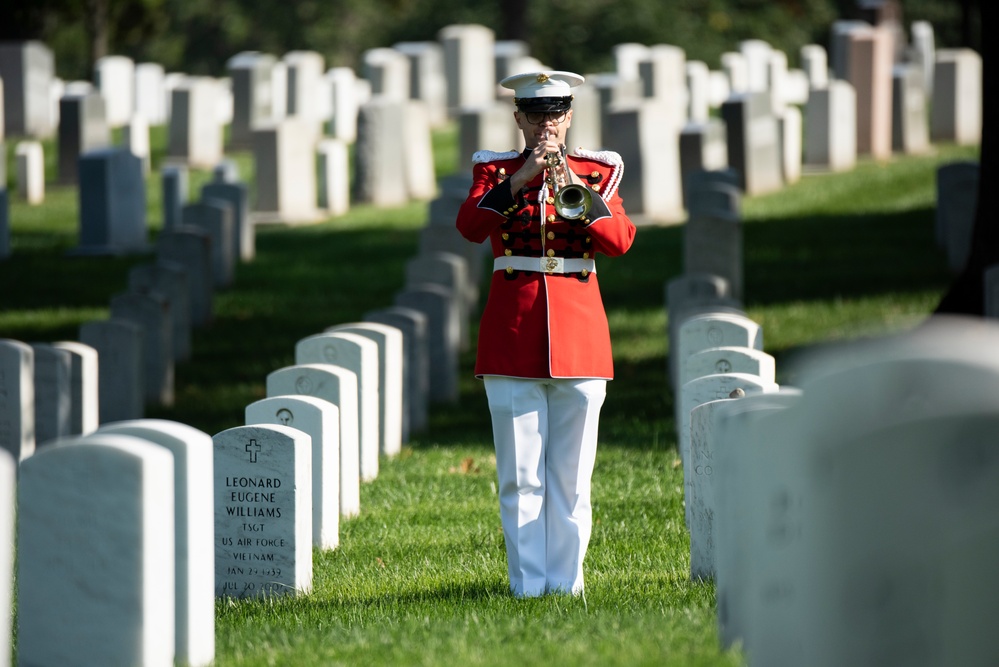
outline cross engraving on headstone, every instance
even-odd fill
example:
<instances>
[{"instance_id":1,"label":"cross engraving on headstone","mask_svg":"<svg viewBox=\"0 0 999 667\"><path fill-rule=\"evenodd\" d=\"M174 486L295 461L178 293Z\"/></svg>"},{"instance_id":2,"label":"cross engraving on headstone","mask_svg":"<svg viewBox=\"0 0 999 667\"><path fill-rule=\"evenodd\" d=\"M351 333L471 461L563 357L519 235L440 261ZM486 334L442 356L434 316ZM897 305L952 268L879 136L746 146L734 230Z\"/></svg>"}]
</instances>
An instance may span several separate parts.
<instances>
[{"instance_id":1,"label":"cross engraving on headstone","mask_svg":"<svg viewBox=\"0 0 999 667\"><path fill-rule=\"evenodd\" d=\"M253 463L257 463L257 455L261 449L261 445L257 443L255 439L251 439L249 443L245 446L245 451L249 453L249 462Z\"/></svg>"}]
</instances>

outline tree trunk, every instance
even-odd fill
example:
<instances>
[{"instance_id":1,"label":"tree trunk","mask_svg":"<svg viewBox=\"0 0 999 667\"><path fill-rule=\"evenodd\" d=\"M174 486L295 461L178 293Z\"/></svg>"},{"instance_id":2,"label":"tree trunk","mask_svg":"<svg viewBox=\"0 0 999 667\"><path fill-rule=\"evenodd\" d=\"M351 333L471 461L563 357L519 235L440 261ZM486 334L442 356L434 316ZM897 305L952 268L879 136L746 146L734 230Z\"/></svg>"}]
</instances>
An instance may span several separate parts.
<instances>
[{"instance_id":1,"label":"tree trunk","mask_svg":"<svg viewBox=\"0 0 999 667\"><path fill-rule=\"evenodd\" d=\"M109 0L85 0L84 5L86 13L85 21L90 50L90 57L89 70L91 74L97 61L108 54L109 38Z\"/></svg>"},{"instance_id":2,"label":"tree trunk","mask_svg":"<svg viewBox=\"0 0 999 667\"><path fill-rule=\"evenodd\" d=\"M987 268L999 261L999 194L993 185L999 173L999 148L996 144L999 135L989 119L996 118L999 113L999 63L996 59L994 40L984 38L995 26L997 9L994 0L989 0L980 4L981 20L980 27L983 67L983 121L980 159L979 190L969 256L964 269L957 277L934 311L938 314L953 314L984 315L984 274Z\"/></svg>"}]
</instances>

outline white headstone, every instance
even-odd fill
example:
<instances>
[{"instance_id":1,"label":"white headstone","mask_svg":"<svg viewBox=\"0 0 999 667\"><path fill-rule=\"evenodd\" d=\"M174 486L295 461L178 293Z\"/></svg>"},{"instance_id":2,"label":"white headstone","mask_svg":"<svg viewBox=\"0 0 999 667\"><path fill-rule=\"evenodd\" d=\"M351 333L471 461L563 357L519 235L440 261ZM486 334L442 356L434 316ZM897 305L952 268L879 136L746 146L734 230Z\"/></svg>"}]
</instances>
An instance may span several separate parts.
<instances>
[{"instance_id":1,"label":"white headstone","mask_svg":"<svg viewBox=\"0 0 999 667\"><path fill-rule=\"evenodd\" d=\"M131 436L97 433L53 444L21 462L18 484L17 580L18 618L17 648L20 665L143 665L151 667L172 667L175 662L174 457L163 448Z\"/></svg>"},{"instance_id":2,"label":"white headstone","mask_svg":"<svg viewBox=\"0 0 999 667\"><path fill-rule=\"evenodd\" d=\"M203 201L227 202L231 209L233 222L231 232L231 243L234 253L233 262L240 261L247 262L253 260L256 254L255 231L254 223L249 214L249 189L246 183L235 181L217 181L203 185L201 191L201 197Z\"/></svg>"},{"instance_id":3,"label":"white headstone","mask_svg":"<svg viewBox=\"0 0 999 667\"><path fill-rule=\"evenodd\" d=\"M313 572L312 549L312 444L310 435L296 429L281 425L258 424L231 428L214 435L215 551L215 595L235 598L305 594L311 590Z\"/></svg>"},{"instance_id":4,"label":"white headstone","mask_svg":"<svg viewBox=\"0 0 999 667\"><path fill-rule=\"evenodd\" d=\"M685 67L686 85L689 97L688 101L687 114L690 122L703 123L709 119L710 111L710 72L707 64L701 61L687 61Z\"/></svg>"},{"instance_id":5,"label":"white headstone","mask_svg":"<svg viewBox=\"0 0 999 667\"><path fill-rule=\"evenodd\" d=\"M35 385L34 381L35 353L31 346L16 340L0 337L0 447L7 450L17 462L35 453Z\"/></svg>"},{"instance_id":6,"label":"white headstone","mask_svg":"<svg viewBox=\"0 0 999 667\"><path fill-rule=\"evenodd\" d=\"M143 351L145 334L141 326L129 320L112 319L86 322L80 325L79 340L97 351L99 385L98 394L99 424L143 417L145 397Z\"/></svg>"},{"instance_id":7,"label":"white headstone","mask_svg":"<svg viewBox=\"0 0 999 667\"><path fill-rule=\"evenodd\" d=\"M272 372L266 378L267 397L291 395L309 396L325 400L338 407L339 415L339 449L340 455L339 510L342 517L356 516L360 510L359 488L360 484L360 450L358 434L358 383L356 374L342 367L325 364L310 364L286 367Z\"/></svg>"},{"instance_id":8,"label":"white headstone","mask_svg":"<svg viewBox=\"0 0 999 667\"><path fill-rule=\"evenodd\" d=\"M320 110L322 96L315 93L323 84L322 80L325 69L325 57L317 51L292 51L285 54L282 59L287 68L287 117L296 117L306 122L313 135L314 142L320 134L323 120Z\"/></svg>"},{"instance_id":9,"label":"white headstone","mask_svg":"<svg viewBox=\"0 0 999 667\"><path fill-rule=\"evenodd\" d=\"M43 139L51 137L55 128L49 112L50 101L48 96L49 88L54 77L55 59L52 50L41 41L30 40L26 41L5 41L0 44L0 79L4 80L5 96L5 125L8 134Z\"/></svg>"},{"instance_id":10,"label":"white headstone","mask_svg":"<svg viewBox=\"0 0 999 667\"><path fill-rule=\"evenodd\" d=\"M339 408L328 401L304 395L283 395L262 399L246 406L245 417L247 425L276 424L292 427L309 435L312 440L312 533L313 544L322 549L335 549L339 543L339 481L340 477L339 424Z\"/></svg>"},{"instance_id":11,"label":"white headstone","mask_svg":"<svg viewBox=\"0 0 999 667\"><path fill-rule=\"evenodd\" d=\"M760 495L757 490L762 480L770 475L772 465L782 465L782 460L771 457L770 452L785 452L797 444L785 438L777 438L778 434L770 421L774 415L800 399L801 391L786 388L775 393L750 395L724 404L714 425L712 478L715 504L711 525L718 606L718 621L720 640L727 648L746 636L750 621L747 616L749 582L755 569L747 556L755 542L748 528L749 524L761 525L770 508L761 508L755 504ZM777 506L778 511L786 507L785 503Z\"/></svg>"},{"instance_id":12,"label":"white headstone","mask_svg":"<svg viewBox=\"0 0 999 667\"><path fill-rule=\"evenodd\" d=\"M681 385L678 381L684 364L680 363L679 342L679 329L682 322L694 315L712 311L719 311L724 308L741 313L741 303L732 297L730 285L726 279L720 276L705 274L682 274L666 282L665 288L665 303L668 313L668 374L670 387L675 389Z\"/></svg>"},{"instance_id":13,"label":"white headstone","mask_svg":"<svg viewBox=\"0 0 999 667\"><path fill-rule=\"evenodd\" d=\"M21 141L15 147L18 195L29 204L36 205L44 202L45 190L44 156L42 144L36 141Z\"/></svg>"},{"instance_id":14,"label":"white headstone","mask_svg":"<svg viewBox=\"0 0 999 667\"><path fill-rule=\"evenodd\" d=\"M364 78L371 83L372 95L381 96L398 101L410 100L410 62L406 55L399 51L392 48L380 47L366 50L362 55Z\"/></svg>"},{"instance_id":15,"label":"white headstone","mask_svg":"<svg viewBox=\"0 0 999 667\"><path fill-rule=\"evenodd\" d=\"M914 21L911 26L912 52L912 59L923 75L923 82L928 98L932 98L934 72L936 57L935 35L932 24L926 21Z\"/></svg>"},{"instance_id":16,"label":"white headstone","mask_svg":"<svg viewBox=\"0 0 999 667\"><path fill-rule=\"evenodd\" d=\"M211 247L213 284L216 288L221 289L231 286L234 276L238 249L235 245L235 225L233 205L227 200L204 198L199 201L185 205L182 210L182 225L204 230L209 235Z\"/></svg>"},{"instance_id":17,"label":"white headstone","mask_svg":"<svg viewBox=\"0 0 999 667\"><path fill-rule=\"evenodd\" d=\"M99 58L94 65L94 75L95 83L100 93L105 100L108 124L113 128L121 127L127 123L133 114L135 103L135 62L129 57L118 55L110 55Z\"/></svg>"},{"instance_id":18,"label":"white headstone","mask_svg":"<svg viewBox=\"0 0 999 667\"><path fill-rule=\"evenodd\" d=\"M947 141L965 145L980 144L982 127L982 57L974 51L966 49L944 49L937 52L933 81L931 125L931 138L935 141Z\"/></svg>"},{"instance_id":19,"label":"white headstone","mask_svg":"<svg viewBox=\"0 0 999 667\"><path fill-rule=\"evenodd\" d=\"M171 100L171 114L169 126L168 157L191 167L207 169L212 167L223 158L223 130L217 114L219 87L214 79L207 77L186 77L173 89Z\"/></svg>"},{"instance_id":20,"label":"white headstone","mask_svg":"<svg viewBox=\"0 0 999 667\"><path fill-rule=\"evenodd\" d=\"M440 285L424 284L413 286L395 294L394 305L412 309L423 313L427 319L427 332L430 361L429 374L429 392L428 396L430 403L456 403L459 395L458 373L459 369L460 339L459 307L457 301L460 296Z\"/></svg>"},{"instance_id":21,"label":"white headstone","mask_svg":"<svg viewBox=\"0 0 999 667\"><path fill-rule=\"evenodd\" d=\"M680 379L681 385L699 377L716 374L739 373L753 375L770 382L774 382L776 377L775 358L759 349L747 347L722 346L703 349L688 356Z\"/></svg>"},{"instance_id":22,"label":"white headstone","mask_svg":"<svg viewBox=\"0 0 999 667\"><path fill-rule=\"evenodd\" d=\"M999 425L993 398L999 386L999 330L980 321L931 322L914 332L847 349L830 350L830 357L802 367L802 400L783 414L789 421L782 437L798 446L787 448L783 468L769 471L769 482L753 506L780 509L769 513L762 564L781 548L784 567L753 581L747 649L752 658L769 665L878 665L890 660L909 665L992 664L999 655L990 632L999 610L999 580L987 575L999 552Z\"/></svg>"},{"instance_id":23,"label":"white headstone","mask_svg":"<svg viewBox=\"0 0 999 667\"><path fill-rule=\"evenodd\" d=\"M75 341L60 341L52 344L53 347L69 354L70 360L69 386L70 390L70 408L69 435L87 435L97 429L99 422L99 360L97 350L91 346Z\"/></svg>"},{"instance_id":24,"label":"white headstone","mask_svg":"<svg viewBox=\"0 0 999 667\"><path fill-rule=\"evenodd\" d=\"M714 213L698 213L691 215L684 227L684 272L689 274L702 273L720 276L727 281L733 297L737 300L741 300L743 295L743 239L742 222L740 217Z\"/></svg>"},{"instance_id":25,"label":"white headstone","mask_svg":"<svg viewBox=\"0 0 999 667\"><path fill-rule=\"evenodd\" d=\"M783 115L779 119L779 127L781 143L781 175L785 184L793 184L800 180L802 171L803 149L802 141L803 127L803 119L801 111L797 106L790 105L785 108Z\"/></svg>"},{"instance_id":26,"label":"white headstone","mask_svg":"<svg viewBox=\"0 0 999 667\"><path fill-rule=\"evenodd\" d=\"M728 373L703 376L689 381L681 387L678 403L682 414L678 420L678 447L684 468L685 497L690 495L689 489L696 474L691 452L691 412L698 406L707 402L759 393L775 393L779 388L775 382L757 376L740 373ZM691 526L693 506L688 502L685 506L686 525Z\"/></svg>"},{"instance_id":27,"label":"white headstone","mask_svg":"<svg viewBox=\"0 0 999 667\"><path fill-rule=\"evenodd\" d=\"M444 51L445 73L447 80L448 106L452 114L462 107L489 106L494 99L496 83L494 53L495 34L493 30L483 25L465 24L446 26L439 31L437 37Z\"/></svg>"},{"instance_id":28,"label":"white headstone","mask_svg":"<svg viewBox=\"0 0 999 667\"><path fill-rule=\"evenodd\" d=\"M206 326L213 318L214 283L213 279L210 237L207 232L201 229L180 224L170 230L165 230L158 235L156 245L156 261L165 261L179 264L185 268L188 274L189 299L191 312L191 324L196 327Z\"/></svg>"},{"instance_id":29,"label":"white headstone","mask_svg":"<svg viewBox=\"0 0 999 667\"><path fill-rule=\"evenodd\" d=\"M692 355L704 349L723 347L747 347L763 351L763 332L760 326L740 312L695 312L679 322L676 332L676 381L675 389L678 394L683 385L679 383L688 359ZM676 401L676 420L679 427L682 415L680 402Z\"/></svg>"},{"instance_id":30,"label":"white headstone","mask_svg":"<svg viewBox=\"0 0 999 667\"><path fill-rule=\"evenodd\" d=\"M852 85L845 81L831 80L828 87L811 91L806 108L804 123L806 128L804 152L804 162L809 168L826 169L836 172L847 171L854 167L857 158L856 129L856 95Z\"/></svg>"},{"instance_id":31,"label":"white headstone","mask_svg":"<svg viewBox=\"0 0 999 667\"><path fill-rule=\"evenodd\" d=\"M386 325L399 330L403 333L404 360L402 365L403 373L403 415L401 429L401 442L408 442L410 433L425 430L427 423L427 407L429 388L429 353L427 335L427 319L424 314L415 310L401 307L388 307L365 313L363 319L367 322Z\"/></svg>"},{"instance_id":32,"label":"white headstone","mask_svg":"<svg viewBox=\"0 0 999 667\"><path fill-rule=\"evenodd\" d=\"M360 107L357 126L357 140L355 146L353 198L359 202L371 203L376 206L398 206L408 201L405 135L407 102L388 98L377 97Z\"/></svg>"},{"instance_id":33,"label":"white headstone","mask_svg":"<svg viewBox=\"0 0 999 667\"><path fill-rule=\"evenodd\" d=\"M163 126L167 121L167 95L165 85L165 70L161 64L153 62L144 62L135 64L135 104L134 111L146 119L150 126Z\"/></svg>"},{"instance_id":34,"label":"white headstone","mask_svg":"<svg viewBox=\"0 0 999 667\"><path fill-rule=\"evenodd\" d=\"M459 166L463 172L472 172L472 157L476 151L484 149L497 151L520 150L523 146L523 137L514 122L512 114L514 110L508 103L498 102L474 107L464 107L453 112L458 116L459 132Z\"/></svg>"},{"instance_id":35,"label":"white headstone","mask_svg":"<svg viewBox=\"0 0 999 667\"><path fill-rule=\"evenodd\" d=\"M291 223L316 222L321 218L317 208L315 157L315 131L311 128L310 121L300 118L287 118L268 127L263 126L253 131L253 152L256 168L255 172L256 200L252 205L257 221Z\"/></svg>"},{"instance_id":36,"label":"white headstone","mask_svg":"<svg viewBox=\"0 0 999 667\"><path fill-rule=\"evenodd\" d=\"M348 144L340 139L324 139L317 144L318 164L318 206L332 216L340 216L347 212L350 206L350 174Z\"/></svg>"},{"instance_id":37,"label":"white headstone","mask_svg":"<svg viewBox=\"0 0 999 667\"><path fill-rule=\"evenodd\" d=\"M169 302L165 296L158 293L152 292L147 294L123 293L113 296L110 301L110 313L112 318L128 320L143 328L143 342L142 346L144 390L145 401L150 404L169 406L173 404L175 371L173 355L174 351L172 339L173 323Z\"/></svg>"},{"instance_id":38,"label":"white headstone","mask_svg":"<svg viewBox=\"0 0 999 667\"><path fill-rule=\"evenodd\" d=\"M148 176L151 166L151 155L149 123L144 116L135 113L122 125L123 146L142 161L143 174Z\"/></svg>"},{"instance_id":39,"label":"white headstone","mask_svg":"<svg viewBox=\"0 0 999 667\"><path fill-rule=\"evenodd\" d=\"M393 48L408 57L410 65L410 97L423 102L427 108L431 124L435 127L439 127L447 121L447 85L444 70L444 58L443 49L439 43L430 41L423 42L402 42L395 44Z\"/></svg>"},{"instance_id":40,"label":"white headstone","mask_svg":"<svg viewBox=\"0 0 999 667\"><path fill-rule=\"evenodd\" d=\"M739 172L741 180L740 185L747 195L762 194L779 190L783 185L780 129L778 119L772 112L770 96L764 92L733 95L722 106L721 113L726 125L729 165Z\"/></svg>"},{"instance_id":41,"label":"white headstone","mask_svg":"<svg viewBox=\"0 0 999 667\"><path fill-rule=\"evenodd\" d=\"M104 99L96 91L80 95L66 95L59 101L60 119L58 130L58 166L59 182L63 184L79 184L79 161L81 156L91 151L111 147L111 137L106 118Z\"/></svg>"},{"instance_id":42,"label":"white headstone","mask_svg":"<svg viewBox=\"0 0 999 667\"><path fill-rule=\"evenodd\" d=\"M925 91L922 73L915 64L896 65L893 70L892 135L892 147L894 151L906 154L921 154L930 150L929 135L929 125L927 107L928 98Z\"/></svg>"},{"instance_id":43,"label":"white headstone","mask_svg":"<svg viewBox=\"0 0 999 667\"><path fill-rule=\"evenodd\" d=\"M274 56L254 51L243 51L227 60L226 67L232 81L233 109L233 119L230 129L230 142L232 147L245 149L252 146L252 131L264 123L271 121L273 114L273 98L272 73L276 60Z\"/></svg>"},{"instance_id":44,"label":"white headstone","mask_svg":"<svg viewBox=\"0 0 999 667\"><path fill-rule=\"evenodd\" d=\"M717 505L715 501L715 487L717 483L717 464L715 452L717 437L716 416L720 407L737 398L733 397L709 401L694 408L691 412L690 461L684 470L686 493L684 501L690 518L688 525L690 536L690 576L692 580L702 579L709 580L715 577L715 545L712 531Z\"/></svg>"},{"instance_id":45,"label":"white headstone","mask_svg":"<svg viewBox=\"0 0 999 667\"><path fill-rule=\"evenodd\" d=\"M160 260L134 266L128 271L128 290L139 294L155 292L166 296L169 301L173 323L174 361L187 361L191 355L191 310L189 276L184 266L172 261Z\"/></svg>"},{"instance_id":46,"label":"white headstone","mask_svg":"<svg viewBox=\"0 0 999 667\"><path fill-rule=\"evenodd\" d=\"M334 332L313 335L297 341L295 351L295 365L314 364L328 364L344 368L357 375L358 387L358 430L360 461L360 476L362 481L372 481L377 477L380 447L379 424L379 380L378 347L373 340L351 333Z\"/></svg>"},{"instance_id":47,"label":"white headstone","mask_svg":"<svg viewBox=\"0 0 999 667\"><path fill-rule=\"evenodd\" d=\"M665 114L668 119L670 111L659 102L650 100L632 105L623 105L609 108L607 130L604 135L607 146L621 155L627 174L621 181L619 192L630 212L639 213L651 220L666 222L683 220L679 146L679 133L683 126L661 121Z\"/></svg>"},{"instance_id":48,"label":"white headstone","mask_svg":"<svg viewBox=\"0 0 999 667\"><path fill-rule=\"evenodd\" d=\"M727 52L722 54L720 58L723 71L728 79L730 94L739 94L749 92L749 83L748 64L745 56L739 52Z\"/></svg>"},{"instance_id":49,"label":"white headstone","mask_svg":"<svg viewBox=\"0 0 999 667\"><path fill-rule=\"evenodd\" d=\"M89 151L79 157L79 245L73 252L79 254L126 254L149 251L146 211L146 189L141 160L126 149L118 147Z\"/></svg>"},{"instance_id":50,"label":"white headstone","mask_svg":"<svg viewBox=\"0 0 999 667\"><path fill-rule=\"evenodd\" d=\"M348 143L355 142L357 134L357 115L361 103L356 74L350 67L334 67L327 71L325 78L331 92L332 113L330 133L332 137Z\"/></svg>"},{"instance_id":51,"label":"white headstone","mask_svg":"<svg viewBox=\"0 0 999 667\"><path fill-rule=\"evenodd\" d=\"M34 386L35 438L37 447L43 447L59 438L71 435L71 390L70 386L71 356L68 351L57 349L53 345L44 343L33 343L32 347L34 351Z\"/></svg>"},{"instance_id":52,"label":"white headstone","mask_svg":"<svg viewBox=\"0 0 999 667\"><path fill-rule=\"evenodd\" d=\"M391 458L400 452L402 443L403 385L405 359L403 353L403 332L398 328L374 322L354 322L337 325L326 329L324 333L350 333L369 339L376 343L378 351L379 389L379 415L380 453Z\"/></svg>"},{"instance_id":53,"label":"white headstone","mask_svg":"<svg viewBox=\"0 0 999 667\"><path fill-rule=\"evenodd\" d=\"M810 88L815 89L819 89L826 88L829 83L829 69L827 52L823 46L816 44L808 44L801 47L800 52L800 58L801 66L807 77Z\"/></svg>"},{"instance_id":54,"label":"white headstone","mask_svg":"<svg viewBox=\"0 0 999 667\"><path fill-rule=\"evenodd\" d=\"M194 667L209 665L215 658L214 542L213 445L211 437L202 431L181 423L156 419L145 419L106 424L100 428L100 433L133 436L165 448L173 455L175 518L174 548L176 604L176 662Z\"/></svg>"},{"instance_id":55,"label":"white headstone","mask_svg":"<svg viewBox=\"0 0 999 667\"><path fill-rule=\"evenodd\" d=\"M4 449L0 449L0 667L10 667L13 611L12 597L15 534L16 468L13 457Z\"/></svg>"},{"instance_id":56,"label":"white headstone","mask_svg":"<svg viewBox=\"0 0 999 667\"><path fill-rule=\"evenodd\" d=\"M465 258L454 253L442 252L427 252L418 254L406 262L405 271L405 283L406 288L424 284L438 284L457 294L462 293L471 279L469 267ZM460 351L467 351L470 347L470 310L478 305L460 297L456 302L458 309Z\"/></svg>"},{"instance_id":57,"label":"white headstone","mask_svg":"<svg viewBox=\"0 0 999 667\"><path fill-rule=\"evenodd\" d=\"M662 103L664 112L661 118L662 122L671 123L677 128L682 128L687 121L688 95L685 52L679 47L670 45L660 44L649 47L646 56L638 61L638 71L643 83L645 97L654 99Z\"/></svg>"}]
</instances>

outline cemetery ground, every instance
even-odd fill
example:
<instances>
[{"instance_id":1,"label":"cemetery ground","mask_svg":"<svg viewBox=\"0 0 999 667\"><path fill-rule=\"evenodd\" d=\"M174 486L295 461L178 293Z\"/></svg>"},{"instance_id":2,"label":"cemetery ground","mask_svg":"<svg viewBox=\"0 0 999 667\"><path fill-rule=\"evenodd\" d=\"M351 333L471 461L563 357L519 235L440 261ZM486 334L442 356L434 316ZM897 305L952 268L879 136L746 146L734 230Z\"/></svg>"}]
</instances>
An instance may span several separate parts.
<instances>
[{"instance_id":1,"label":"cemetery ground","mask_svg":"<svg viewBox=\"0 0 999 667\"><path fill-rule=\"evenodd\" d=\"M217 602L217 665L497 665L520 664L623 665L737 665L740 655L718 647L713 583L689 580L689 541L684 524L682 486L666 372L665 282L682 271L683 226L642 226L628 255L600 261L600 279L615 346L616 379L608 388L593 486L594 531L586 562L586 599L558 596L516 601L508 593L487 407L481 383L470 376L475 349L462 355L461 402L452 406L432 406L429 429L415 435L396 459L382 462L378 479L361 487L361 515L341 522L339 548L315 553L313 590L305 596ZM743 200L746 313L765 330L764 349L777 358L778 382L794 385L787 361L801 348L831 340L874 335L918 325L932 310L951 279L944 254L934 243L935 169L944 162L977 158L977 149L936 146L934 155L861 163L850 173L811 175L780 193ZM244 406L263 397L266 374L293 363L295 342L335 324L359 320L366 311L387 306L404 282L404 263L417 253L417 230L426 222L426 202L387 210L358 205L344 216L306 227L261 226L257 231L257 258L238 267L234 286L216 295L214 324L194 332L192 359L176 366L176 405L147 410L147 415L183 422L211 434L242 424ZM128 269L149 257L66 257L78 240L76 189L49 185L45 205L31 208L12 195L12 258L0 264L0 336L30 342L75 340L80 322L106 317L109 297L125 289ZM456 130L452 127L435 135L438 177L455 170ZM160 226L159 176L155 171L148 179L149 224L154 235ZM236 154L242 178L252 185L252 163L248 155ZM48 182L53 184L55 146L46 143ZM189 191L197 193L209 175L193 171ZM161 156L164 137L154 133L154 165Z\"/></svg>"}]
</instances>

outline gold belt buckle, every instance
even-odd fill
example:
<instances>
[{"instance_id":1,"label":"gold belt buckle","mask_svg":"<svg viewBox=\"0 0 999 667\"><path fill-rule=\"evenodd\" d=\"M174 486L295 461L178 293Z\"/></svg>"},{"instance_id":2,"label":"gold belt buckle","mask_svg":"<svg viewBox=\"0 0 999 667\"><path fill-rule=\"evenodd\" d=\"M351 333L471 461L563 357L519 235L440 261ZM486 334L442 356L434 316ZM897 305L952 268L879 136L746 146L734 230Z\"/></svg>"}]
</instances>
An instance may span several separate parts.
<instances>
[{"instance_id":1,"label":"gold belt buckle","mask_svg":"<svg viewBox=\"0 0 999 667\"><path fill-rule=\"evenodd\" d=\"M556 257L543 257L541 260L541 265L542 271L550 274L553 273L563 273L563 259Z\"/></svg>"}]
</instances>

